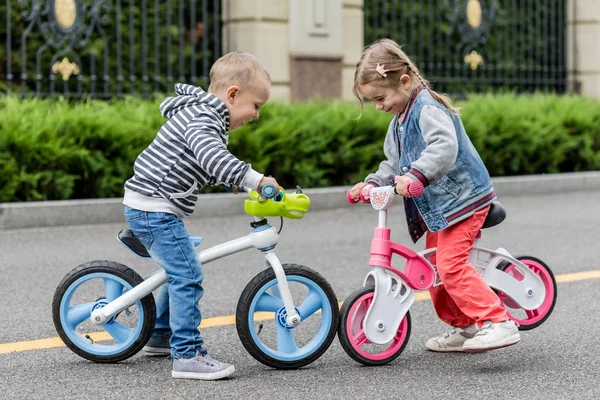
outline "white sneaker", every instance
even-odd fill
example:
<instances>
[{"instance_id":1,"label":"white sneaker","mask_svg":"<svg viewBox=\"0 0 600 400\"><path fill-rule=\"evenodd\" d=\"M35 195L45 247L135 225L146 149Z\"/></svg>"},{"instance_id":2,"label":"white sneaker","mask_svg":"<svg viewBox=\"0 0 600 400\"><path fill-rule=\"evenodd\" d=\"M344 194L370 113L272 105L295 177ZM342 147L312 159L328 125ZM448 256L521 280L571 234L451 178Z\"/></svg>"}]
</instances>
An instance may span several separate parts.
<instances>
[{"instance_id":1,"label":"white sneaker","mask_svg":"<svg viewBox=\"0 0 600 400\"><path fill-rule=\"evenodd\" d=\"M513 345L520 341L520 336L518 328L514 321L509 320L499 323L493 323L490 321L484 321L482 326L473 338L466 340L463 345L463 351L468 352L482 352L490 350L497 349Z\"/></svg>"},{"instance_id":2,"label":"white sneaker","mask_svg":"<svg viewBox=\"0 0 600 400\"><path fill-rule=\"evenodd\" d=\"M440 352L462 352L465 341L474 336L478 330L477 324L473 324L465 328L454 327L440 336L429 339L426 344L426 348L431 351Z\"/></svg>"}]
</instances>

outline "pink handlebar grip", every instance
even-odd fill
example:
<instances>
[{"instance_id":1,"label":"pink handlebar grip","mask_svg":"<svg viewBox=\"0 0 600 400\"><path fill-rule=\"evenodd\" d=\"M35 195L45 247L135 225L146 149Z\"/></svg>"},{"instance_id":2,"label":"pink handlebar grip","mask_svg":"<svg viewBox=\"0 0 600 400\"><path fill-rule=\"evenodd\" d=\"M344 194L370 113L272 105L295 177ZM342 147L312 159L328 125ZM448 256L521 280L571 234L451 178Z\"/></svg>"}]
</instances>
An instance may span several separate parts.
<instances>
[{"instance_id":1,"label":"pink handlebar grip","mask_svg":"<svg viewBox=\"0 0 600 400\"><path fill-rule=\"evenodd\" d=\"M364 189L360 191L360 197L361 201L366 202L370 202L370 197L363 192Z\"/></svg>"},{"instance_id":2,"label":"pink handlebar grip","mask_svg":"<svg viewBox=\"0 0 600 400\"><path fill-rule=\"evenodd\" d=\"M367 184L361 189L360 194L360 198L362 202L369 203L370 201L370 194L371 190L375 187L373 184Z\"/></svg>"},{"instance_id":3,"label":"pink handlebar grip","mask_svg":"<svg viewBox=\"0 0 600 400\"><path fill-rule=\"evenodd\" d=\"M411 183L410 183L407 189L410 194L414 197L418 197L422 195L424 191L424 187L421 181L415 181Z\"/></svg>"},{"instance_id":4,"label":"pink handlebar grip","mask_svg":"<svg viewBox=\"0 0 600 400\"><path fill-rule=\"evenodd\" d=\"M347 199L349 203L353 204L357 204L358 202L359 201L355 201L350 195L350 189L347 193Z\"/></svg>"}]
</instances>

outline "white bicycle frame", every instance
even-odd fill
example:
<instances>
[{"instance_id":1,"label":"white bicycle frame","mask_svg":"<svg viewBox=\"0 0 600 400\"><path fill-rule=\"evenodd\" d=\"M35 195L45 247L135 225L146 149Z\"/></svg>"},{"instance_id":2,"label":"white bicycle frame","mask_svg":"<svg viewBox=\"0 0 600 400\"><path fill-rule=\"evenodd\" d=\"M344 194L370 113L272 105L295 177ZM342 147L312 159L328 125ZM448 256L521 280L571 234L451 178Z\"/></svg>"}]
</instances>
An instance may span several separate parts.
<instances>
[{"instance_id":1,"label":"white bicycle frame","mask_svg":"<svg viewBox=\"0 0 600 400\"><path fill-rule=\"evenodd\" d=\"M265 263L273 269L277 279L277 288L282 299L287 313L286 322L289 328L295 326L301 322L301 318L295 308L283 266L273 250L278 241L279 235L274 227L264 224L270 228L259 231L255 231L243 237L226 242L198 252L199 259L202 265L210 262L251 248L260 249L265 255ZM141 283L101 308L94 310L91 315L91 322L96 325L102 325L112 317L152 292L169 281L163 268L148 277ZM255 221L261 221L263 217L254 217Z\"/></svg>"},{"instance_id":2,"label":"white bicycle frame","mask_svg":"<svg viewBox=\"0 0 600 400\"><path fill-rule=\"evenodd\" d=\"M503 248L492 250L476 246L479 239L475 239L475 246L471 249L468 262L476 268L489 286L504 293L515 301L521 307L526 310L535 310L542 305L546 295L546 290L541 278ZM393 338L404 316L416 299L414 291L400 276L383 266L373 266L364 279L364 286L375 285L373 300L364 318L364 332L368 340L377 344L385 344ZM380 187L371 190L371 205L379 212L378 221L378 228L387 228L387 211L395 197L393 187ZM430 261L431 256L436 252L436 248L431 248L417 253L435 273L436 279L432 286L438 286L442 283L436 268ZM518 279L514 276L496 268L502 261L506 261L513 265L522 279Z\"/></svg>"}]
</instances>

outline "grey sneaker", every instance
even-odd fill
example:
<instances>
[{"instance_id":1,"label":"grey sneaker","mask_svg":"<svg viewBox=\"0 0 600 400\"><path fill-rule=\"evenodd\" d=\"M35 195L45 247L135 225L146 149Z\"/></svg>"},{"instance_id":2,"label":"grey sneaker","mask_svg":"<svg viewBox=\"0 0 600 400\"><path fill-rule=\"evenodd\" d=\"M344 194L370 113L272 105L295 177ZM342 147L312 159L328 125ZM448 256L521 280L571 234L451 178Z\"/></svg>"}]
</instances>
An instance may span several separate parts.
<instances>
[{"instance_id":1,"label":"grey sneaker","mask_svg":"<svg viewBox=\"0 0 600 400\"><path fill-rule=\"evenodd\" d=\"M170 355L171 351L170 346L170 334L166 335L159 335L153 334L150 339L147 343L142 349L147 356L166 356Z\"/></svg>"},{"instance_id":2,"label":"grey sneaker","mask_svg":"<svg viewBox=\"0 0 600 400\"><path fill-rule=\"evenodd\" d=\"M172 377L176 378L210 380L216 380L221 379L230 375L235 371L235 367L231 364L220 362L214 359L208 354L203 355L199 352L197 352L196 356L190 359L178 358L173 358Z\"/></svg>"},{"instance_id":3,"label":"grey sneaker","mask_svg":"<svg viewBox=\"0 0 600 400\"><path fill-rule=\"evenodd\" d=\"M448 331L441 335L430 339L426 342L426 348L431 351L440 352L463 352L463 345L467 339L474 337L474 336L478 330L477 324L473 324L464 328L454 327Z\"/></svg>"},{"instance_id":4,"label":"grey sneaker","mask_svg":"<svg viewBox=\"0 0 600 400\"><path fill-rule=\"evenodd\" d=\"M520 341L520 334L518 330L518 327L514 321L508 320L500 323L493 323L490 321L484 321L482 326L474 337L465 341L463 345L463 350L466 352L482 352L490 350L497 349L513 345Z\"/></svg>"}]
</instances>

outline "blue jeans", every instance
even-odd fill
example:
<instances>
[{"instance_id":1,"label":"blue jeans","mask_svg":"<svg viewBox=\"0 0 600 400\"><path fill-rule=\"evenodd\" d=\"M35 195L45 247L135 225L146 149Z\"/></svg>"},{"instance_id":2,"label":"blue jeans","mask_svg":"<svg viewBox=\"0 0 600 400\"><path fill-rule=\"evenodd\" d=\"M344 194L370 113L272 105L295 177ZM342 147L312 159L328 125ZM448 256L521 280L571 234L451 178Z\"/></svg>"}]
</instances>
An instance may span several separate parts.
<instances>
[{"instance_id":1,"label":"blue jeans","mask_svg":"<svg viewBox=\"0 0 600 400\"><path fill-rule=\"evenodd\" d=\"M171 332L170 346L172 358L191 358L195 356L197 351L206 352L202 347L203 340L198 328L201 321L201 314L198 302L203 293L202 283L203 275L202 268L196 253L195 248L183 223L175 214L159 212L145 212L125 206L124 212L128 225L135 235L146 248L153 259L165 270L169 281L159 289L159 294L156 299L157 317L155 328L155 333L163 333L170 328Z\"/></svg>"}]
</instances>

